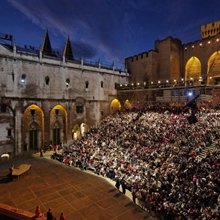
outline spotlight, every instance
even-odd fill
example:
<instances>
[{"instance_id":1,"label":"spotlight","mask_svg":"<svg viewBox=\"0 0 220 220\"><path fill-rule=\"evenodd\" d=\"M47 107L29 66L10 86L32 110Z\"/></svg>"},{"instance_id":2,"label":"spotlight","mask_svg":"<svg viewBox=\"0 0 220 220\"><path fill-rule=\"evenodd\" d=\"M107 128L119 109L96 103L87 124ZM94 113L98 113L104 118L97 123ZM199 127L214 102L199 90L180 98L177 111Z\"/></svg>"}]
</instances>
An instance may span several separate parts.
<instances>
[{"instance_id":1,"label":"spotlight","mask_svg":"<svg viewBox=\"0 0 220 220\"><path fill-rule=\"evenodd\" d=\"M190 90L187 95L188 97L192 97L193 94Z\"/></svg>"}]
</instances>

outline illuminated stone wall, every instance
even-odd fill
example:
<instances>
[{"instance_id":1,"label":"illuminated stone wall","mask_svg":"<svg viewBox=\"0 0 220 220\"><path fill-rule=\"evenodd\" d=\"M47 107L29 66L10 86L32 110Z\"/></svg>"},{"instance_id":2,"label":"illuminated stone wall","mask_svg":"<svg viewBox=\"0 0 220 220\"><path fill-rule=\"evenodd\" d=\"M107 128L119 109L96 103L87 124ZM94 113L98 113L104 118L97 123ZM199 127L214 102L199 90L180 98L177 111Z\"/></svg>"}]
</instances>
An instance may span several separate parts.
<instances>
[{"instance_id":1,"label":"illuminated stone wall","mask_svg":"<svg viewBox=\"0 0 220 220\"><path fill-rule=\"evenodd\" d=\"M178 39L174 39L171 37L167 38L159 41L159 40L155 42L155 49L141 54L126 58L125 61L128 71L130 74L130 82L135 83L139 82L140 83L144 82L149 83L153 82L154 84L159 81L163 82L170 81L175 79L178 80L181 76L182 72L181 68L182 68L181 62L182 56L182 47L181 43Z\"/></svg>"},{"instance_id":2,"label":"illuminated stone wall","mask_svg":"<svg viewBox=\"0 0 220 220\"><path fill-rule=\"evenodd\" d=\"M164 84L168 83L171 84L175 84L183 80L187 86L190 82L194 85L207 84L209 85L220 84L220 33L210 38L203 39L193 42L182 44L180 40L169 37L165 39L156 41L155 44L155 49L145 53L148 54L153 54L152 58L139 59L139 55L126 58L125 60L128 71L131 75L130 80L130 84L139 82L143 84L148 78L148 83L151 82L155 85L159 83ZM197 62L192 62L194 60Z\"/></svg>"},{"instance_id":3,"label":"illuminated stone wall","mask_svg":"<svg viewBox=\"0 0 220 220\"><path fill-rule=\"evenodd\" d=\"M79 62L67 62L63 59L59 59L54 57L44 57L31 55L27 53L19 53L16 48L7 48L0 44L0 104L6 103L14 115L12 118L15 122L12 126L12 138L7 137L6 134L11 118L7 120L6 114L0 111L0 117L7 121L3 123L0 119L2 132L1 141L5 141L0 147L0 153L9 152L13 154L19 154L26 151L34 150L38 150L45 145L49 145L53 141L57 129L60 133L57 138L63 144L67 144L73 140L75 125L80 128L81 124L86 124L89 128L98 124L102 117L110 113L110 104L113 98L117 96L116 84L127 83L127 74L118 70L105 68L98 66L86 65L83 61ZM58 116L55 115L55 109L60 109ZM75 132L80 134L80 131Z\"/></svg>"},{"instance_id":4,"label":"illuminated stone wall","mask_svg":"<svg viewBox=\"0 0 220 220\"><path fill-rule=\"evenodd\" d=\"M199 73L201 76L202 81L207 84L218 84L220 73L220 68L219 57L216 55L219 53L220 49L220 34L208 39L203 39L195 42L191 42L187 44L185 44L183 49L184 51L184 55L183 66L185 67L184 72L185 74L187 70L187 64L190 59L195 58L196 58L201 65L201 73ZM193 72L198 66L194 68L191 68ZM213 73L212 71L214 66L216 67L214 68L215 72ZM194 74L197 75L198 73ZM198 80L197 82L194 83L198 83ZM212 79L209 78L212 77Z\"/></svg>"},{"instance_id":5,"label":"illuminated stone wall","mask_svg":"<svg viewBox=\"0 0 220 220\"><path fill-rule=\"evenodd\" d=\"M125 61L127 69L130 74L130 82L136 83L141 82L148 82L155 78L157 71L157 63L158 53L155 51L150 51L148 52L143 53L130 57L126 58L126 61Z\"/></svg>"}]
</instances>

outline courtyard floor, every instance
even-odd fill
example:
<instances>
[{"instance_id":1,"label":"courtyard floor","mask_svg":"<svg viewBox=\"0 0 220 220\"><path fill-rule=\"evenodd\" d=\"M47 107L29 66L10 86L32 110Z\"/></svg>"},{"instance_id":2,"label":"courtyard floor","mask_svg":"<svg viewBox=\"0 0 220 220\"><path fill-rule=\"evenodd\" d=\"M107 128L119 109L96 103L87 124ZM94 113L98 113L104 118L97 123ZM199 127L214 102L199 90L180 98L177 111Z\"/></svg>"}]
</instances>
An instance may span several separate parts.
<instances>
[{"instance_id":1,"label":"courtyard floor","mask_svg":"<svg viewBox=\"0 0 220 220\"><path fill-rule=\"evenodd\" d=\"M105 179L79 170L65 165L56 161L42 157L36 156L34 157L29 157L0 162L0 203L4 203L12 206L34 212L37 205L39 205L43 213L47 212L48 208L51 208L54 215L58 220L62 211L68 220L129 220L142 220L140 219L153 220L157 218L152 217L137 206L126 196L119 191ZM22 163L28 163L32 164L31 172L22 176L18 179L8 180L10 179L5 178L11 165L17 166Z\"/></svg>"}]
</instances>

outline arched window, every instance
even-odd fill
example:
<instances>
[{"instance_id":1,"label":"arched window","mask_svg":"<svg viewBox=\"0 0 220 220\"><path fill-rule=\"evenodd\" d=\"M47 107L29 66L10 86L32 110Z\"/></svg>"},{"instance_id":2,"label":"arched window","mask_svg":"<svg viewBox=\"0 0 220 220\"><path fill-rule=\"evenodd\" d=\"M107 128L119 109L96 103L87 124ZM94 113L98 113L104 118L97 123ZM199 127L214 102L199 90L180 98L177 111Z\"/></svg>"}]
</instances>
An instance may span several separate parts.
<instances>
[{"instance_id":1,"label":"arched window","mask_svg":"<svg viewBox=\"0 0 220 220\"><path fill-rule=\"evenodd\" d=\"M83 105L77 105L76 108L76 113L79 114L83 113Z\"/></svg>"},{"instance_id":2,"label":"arched window","mask_svg":"<svg viewBox=\"0 0 220 220\"><path fill-rule=\"evenodd\" d=\"M50 85L49 84L50 79L48 75L47 77L46 75L45 80L46 85Z\"/></svg>"},{"instance_id":3,"label":"arched window","mask_svg":"<svg viewBox=\"0 0 220 220\"><path fill-rule=\"evenodd\" d=\"M70 83L70 79L68 77L66 80L66 87L69 87Z\"/></svg>"},{"instance_id":4,"label":"arched window","mask_svg":"<svg viewBox=\"0 0 220 220\"><path fill-rule=\"evenodd\" d=\"M85 87L87 90L89 86L89 82L87 80L85 83Z\"/></svg>"},{"instance_id":5,"label":"arched window","mask_svg":"<svg viewBox=\"0 0 220 220\"><path fill-rule=\"evenodd\" d=\"M213 53L210 57L208 61L207 75L208 83L209 84L215 84L217 83L219 78L220 78L220 51L217 51Z\"/></svg>"},{"instance_id":6,"label":"arched window","mask_svg":"<svg viewBox=\"0 0 220 220\"><path fill-rule=\"evenodd\" d=\"M201 64L200 60L196 57L194 57L194 56L190 58L187 62L185 68L185 82L190 85L195 85L200 83L201 75Z\"/></svg>"},{"instance_id":7,"label":"arched window","mask_svg":"<svg viewBox=\"0 0 220 220\"><path fill-rule=\"evenodd\" d=\"M22 74L21 77L21 82L23 85L26 81L26 74Z\"/></svg>"}]
</instances>

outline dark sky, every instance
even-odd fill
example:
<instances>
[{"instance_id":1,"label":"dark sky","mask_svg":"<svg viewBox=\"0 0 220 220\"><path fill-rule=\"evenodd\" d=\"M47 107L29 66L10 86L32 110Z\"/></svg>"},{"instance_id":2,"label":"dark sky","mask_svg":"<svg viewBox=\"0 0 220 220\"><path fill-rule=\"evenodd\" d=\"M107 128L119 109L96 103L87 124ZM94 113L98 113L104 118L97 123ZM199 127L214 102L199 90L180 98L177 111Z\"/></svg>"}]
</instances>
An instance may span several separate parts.
<instances>
[{"instance_id":1,"label":"dark sky","mask_svg":"<svg viewBox=\"0 0 220 220\"><path fill-rule=\"evenodd\" d=\"M0 33L9 34L13 35L17 44L24 45L30 45L40 48L47 29L48 30L51 42L53 48L62 50L68 35L72 42L73 51L76 57L83 57L89 60L97 61L100 59L102 63L109 64L113 62L119 66L123 64L126 57L153 49L155 40L159 40L171 36L178 38L184 43L201 39L200 32L200 25L220 20L220 0L138 0L0 0Z\"/></svg>"}]
</instances>

